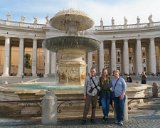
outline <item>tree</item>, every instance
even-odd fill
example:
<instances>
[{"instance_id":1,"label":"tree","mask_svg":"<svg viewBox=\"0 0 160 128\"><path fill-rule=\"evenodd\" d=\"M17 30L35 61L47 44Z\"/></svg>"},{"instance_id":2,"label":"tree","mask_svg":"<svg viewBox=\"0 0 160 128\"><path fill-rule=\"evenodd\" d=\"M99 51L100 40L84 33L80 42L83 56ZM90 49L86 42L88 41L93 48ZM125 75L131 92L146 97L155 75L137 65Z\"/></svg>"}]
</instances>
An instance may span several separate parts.
<instances>
[{"instance_id":1,"label":"tree","mask_svg":"<svg viewBox=\"0 0 160 128\"><path fill-rule=\"evenodd\" d=\"M31 55L27 53L24 55L24 67L25 67L29 69L31 68L30 59L31 59Z\"/></svg>"}]
</instances>

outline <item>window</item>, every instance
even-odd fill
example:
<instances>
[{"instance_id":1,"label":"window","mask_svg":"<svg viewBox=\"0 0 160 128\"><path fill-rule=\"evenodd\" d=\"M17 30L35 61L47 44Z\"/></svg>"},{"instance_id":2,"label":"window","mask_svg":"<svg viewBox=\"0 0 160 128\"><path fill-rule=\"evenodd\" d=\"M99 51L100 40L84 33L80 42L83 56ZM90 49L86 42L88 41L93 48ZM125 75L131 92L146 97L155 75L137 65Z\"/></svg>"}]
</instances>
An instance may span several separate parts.
<instances>
[{"instance_id":1,"label":"window","mask_svg":"<svg viewBox=\"0 0 160 128\"><path fill-rule=\"evenodd\" d=\"M117 62L120 63L120 58L117 58Z\"/></svg>"}]
</instances>

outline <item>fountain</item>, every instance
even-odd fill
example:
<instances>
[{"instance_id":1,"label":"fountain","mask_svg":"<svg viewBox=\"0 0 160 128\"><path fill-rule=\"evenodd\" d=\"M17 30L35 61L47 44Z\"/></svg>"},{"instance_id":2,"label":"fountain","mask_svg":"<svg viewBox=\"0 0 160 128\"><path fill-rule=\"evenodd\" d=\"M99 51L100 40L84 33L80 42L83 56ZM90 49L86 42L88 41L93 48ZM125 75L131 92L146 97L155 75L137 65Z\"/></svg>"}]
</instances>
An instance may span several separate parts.
<instances>
[{"instance_id":1,"label":"fountain","mask_svg":"<svg viewBox=\"0 0 160 128\"><path fill-rule=\"evenodd\" d=\"M36 114L36 115L41 113L41 105L34 103L29 104L21 103L21 101L28 100L40 100L45 94L47 90L53 90L56 95L58 99L79 98L83 96L82 92L83 86L85 81L86 73L86 68L87 66L85 61L86 59L86 53L99 49L99 41L93 38L88 37L81 33L93 26L93 20L87 16L84 12L78 10L70 9L61 11L57 13L54 17L50 19L50 25L55 28L64 32L64 36L53 37L45 39L42 44L42 47L54 52L58 53L60 57L58 64L58 68L59 84L52 78L41 78L44 82L40 82L37 78L36 81L32 81L14 84L10 84L0 87L0 96L1 101L11 101L9 100L19 101L17 105L16 103L13 110L13 103L1 103L0 108L5 112L14 117L13 113L18 112L14 115L32 115ZM61 107L67 112L75 109L76 104L76 110L82 109L82 103L77 103L70 109L67 105ZM64 113L58 115L60 116L64 117ZM52 82L47 80L52 79ZM62 105L61 104L64 102L58 104ZM10 112L7 111L10 110Z\"/></svg>"},{"instance_id":2,"label":"fountain","mask_svg":"<svg viewBox=\"0 0 160 128\"><path fill-rule=\"evenodd\" d=\"M11 84L13 85L8 84L0 87L0 98L2 102L0 103L0 114L5 115L17 116L22 115L26 115L39 114L40 117L41 107L40 103L32 103L28 104L22 103L20 101L29 100L39 100L43 97L47 90L54 90L54 92L59 99L64 99L65 102L67 100L65 99L74 98L76 99L84 97L82 91L83 87L78 85L83 85L85 80L86 74L86 68L87 66L85 62L86 53L99 49L99 41L93 38L88 37L80 34L80 32L83 33L83 31L88 29L93 26L93 21L84 12L77 10L71 9L66 10L58 12L54 17L50 19L50 25L55 28L64 32L65 32L65 36L61 36L48 38L43 41L43 47L51 51L56 52L60 55L58 66L59 83L51 83L51 81L44 82L40 83L35 81L30 84L26 84L25 82L17 84ZM74 101L74 105L70 106L67 105L63 102L58 104L63 105L62 107L65 113L61 113L57 116L64 117L66 113L68 113L67 117L75 115L75 110L80 111L82 108L83 102L78 101ZM146 87L140 85L136 85L132 84L127 91L127 94L132 97L143 96L144 98L144 91ZM20 102L10 102L9 101L18 101ZM70 85L75 85L77 86L68 86ZM76 114L79 116L81 113ZM7 101L8 102L3 102L3 101ZM63 85L65 86L58 86ZM138 96L137 94L138 91Z\"/></svg>"},{"instance_id":3,"label":"fountain","mask_svg":"<svg viewBox=\"0 0 160 128\"><path fill-rule=\"evenodd\" d=\"M93 25L93 20L87 16L88 15L83 12L78 10L75 10L71 8L71 9L61 11L57 13L54 17L50 19L50 25L55 28L63 31L67 34L65 36L61 36L49 38L44 40L42 44L44 48L45 48L51 51L56 52L60 55L60 59L58 65L58 69L59 83L63 84L72 85L83 85L85 80L86 74L86 65L85 60L86 56L86 52L90 52L98 49L99 47L99 43L100 42L95 39L83 36L80 36L79 32L82 31L86 30L92 27Z\"/></svg>"}]
</instances>

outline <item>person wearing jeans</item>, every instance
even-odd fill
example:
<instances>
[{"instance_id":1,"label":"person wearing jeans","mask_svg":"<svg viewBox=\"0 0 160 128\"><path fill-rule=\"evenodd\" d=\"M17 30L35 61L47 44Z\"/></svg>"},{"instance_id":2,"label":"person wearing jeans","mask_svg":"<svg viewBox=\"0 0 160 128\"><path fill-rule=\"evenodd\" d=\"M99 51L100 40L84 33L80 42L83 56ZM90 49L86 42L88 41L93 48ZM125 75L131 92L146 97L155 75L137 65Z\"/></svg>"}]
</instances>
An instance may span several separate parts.
<instances>
[{"instance_id":1,"label":"person wearing jeans","mask_svg":"<svg viewBox=\"0 0 160 128\"><path fill-rule=\"evenodd\" d=\"M116 123L122 126L123 124L124 112L124 108L125 98L126 100L125 94L127 86L125 80L121 77L119 75L119 70L115 70L113 71L114 77L111 81L112 91L113 91L115 96L113 100L114 100L114 105L116 113L116 118L115 123Z\"/></svg>"},{"instance_id":2,"label":"person wearing jeans","mask_svg":"<svg viewBox=\"0 0 160 128\"><path fill-rule=\"evenodd\" d=\"M103 119L104 122L107 122L108 120L109 109L110 103L110 83L109 85L110 81L110 78L109 78L107 69L104 68L102 71L102 74L99 81L100 92L99 97L100 95L100 101L102 105Z\"/></svg>"},{"instance_id":3,"label":"person wearing jeans","mask_svg":"<svg viewBox=\"0 0 160 128\"><path fill-rule=\"evenodd\" d=\"M97 95L99 87L98 88L99 78L100 77L96 76L96 70L93 66L90 70L90 74L91 75L87 76L84 87L84 96L85 104L83 114L82 125L86 124L88 112L89 112L90 104L92 104L91 123L95 123L95 115L97 100Z\"/></svg>"}]
</instances>

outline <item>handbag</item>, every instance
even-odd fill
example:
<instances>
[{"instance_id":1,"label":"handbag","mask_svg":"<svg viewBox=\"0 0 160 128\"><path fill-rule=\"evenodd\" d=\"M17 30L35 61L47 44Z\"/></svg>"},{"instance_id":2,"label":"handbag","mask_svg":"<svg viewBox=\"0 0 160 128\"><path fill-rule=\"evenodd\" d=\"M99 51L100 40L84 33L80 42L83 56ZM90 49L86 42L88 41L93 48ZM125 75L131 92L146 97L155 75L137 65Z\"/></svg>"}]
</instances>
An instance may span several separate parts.
<instances>
[{"instance_id":1,"label":"handbag","mask_svg":"<svg viewBox=\"0 0 160 128\"><path fill-rule=\"evenodd\" d=\"M113 90L110 94L112 99L116 98L115 97L115 94ZM118 78L115 84L114 89L115 91L115 88L119 79L120 78Z\"/></svg>"}]
</instances>

